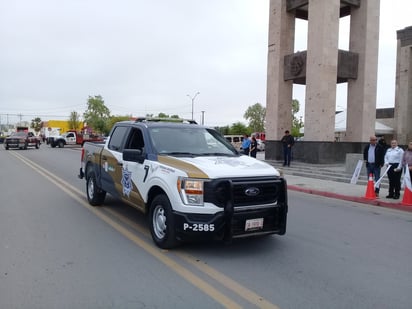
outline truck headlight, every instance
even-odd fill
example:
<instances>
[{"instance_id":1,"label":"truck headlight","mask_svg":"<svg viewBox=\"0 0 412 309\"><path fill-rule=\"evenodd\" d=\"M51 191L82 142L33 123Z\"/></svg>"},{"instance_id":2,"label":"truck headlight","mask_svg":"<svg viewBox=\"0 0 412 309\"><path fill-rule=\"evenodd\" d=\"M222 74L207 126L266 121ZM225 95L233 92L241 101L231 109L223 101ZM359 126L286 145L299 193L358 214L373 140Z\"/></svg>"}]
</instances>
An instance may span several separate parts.
<instances>
[{"instance_id":1,"label":"truck headlight","mask_svg":"<svg viewBox=\"0 0 412 309\"><path fill-rule=\"evenodd\" d=\"M184 204L194 206L203 206L204 200L203 201L204 186L204 182L203 180L187 178L179 178L177 183L177 187L180 194L182 200Z\"/></svg>"}]
</instances>

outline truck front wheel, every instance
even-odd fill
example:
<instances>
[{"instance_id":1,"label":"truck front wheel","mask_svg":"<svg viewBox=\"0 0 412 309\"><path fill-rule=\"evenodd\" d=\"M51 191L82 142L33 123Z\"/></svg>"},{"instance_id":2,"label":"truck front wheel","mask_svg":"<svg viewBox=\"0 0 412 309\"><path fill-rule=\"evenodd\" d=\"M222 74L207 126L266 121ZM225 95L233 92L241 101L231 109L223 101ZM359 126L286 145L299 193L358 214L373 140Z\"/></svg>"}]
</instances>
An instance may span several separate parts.
<instances>
[{"instance_id":1,"label":"truck front wheel","mask_svg":"<svg viewBox=\"0 0 412 309\"><path fill-rule=\"evenodd\" d=\"M63 148L64 147L64 143L61 139L59 142L58 140L58 146L59 148Z\"/></svg>"},{"instance_id":2,"label":"truck front wheel","mask_svg":"<svg viewBox=\"0 0 412 309\"><path fill-rule=\"evenodd\" d=\"M175 225L171 207L170 202L166 195L162 194L155 197L151 203L150 212L149 219L150 217L150 229L153 240L157 246L163 249L167 249L175 247L177 244L175 233Z\"/></svg>"},{"instance_id":3,"label":"truck front wheel","mask_svg":"<svg viewBox=\"0 0 412 309\"><path fill-rule=\"evenodd\" d=\"M97 185L96 177L94 172L89 172L87 176L86 187L88 202L93 206L99 206L103 204L106 194L106 192L99 188Z\"/></svg>"}]
</instances>

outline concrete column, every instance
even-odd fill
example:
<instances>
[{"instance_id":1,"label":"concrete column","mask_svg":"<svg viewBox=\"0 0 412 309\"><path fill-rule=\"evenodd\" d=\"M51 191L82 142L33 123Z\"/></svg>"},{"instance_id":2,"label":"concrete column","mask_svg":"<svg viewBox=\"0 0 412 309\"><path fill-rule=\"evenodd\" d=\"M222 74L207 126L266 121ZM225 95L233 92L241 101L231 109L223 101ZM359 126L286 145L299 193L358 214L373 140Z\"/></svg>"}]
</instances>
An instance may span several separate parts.
<instances>
[{"instance_id":1,"label":"concrete column","mask_svg":"<svg viewBox=\"0 0 412 309\"><path fill-rule=\"evenodd\" d=\"M308 42L306 76L305 123L311 124L305 127L305 141L334 141L335 113L337 71L338 51L339 23L340 0L309 0L308 27Z\"/></svg>"},{"instance_id":2,"label":"concrete column","mask_svg":"<svg viewBox=\"0 0 412 309\"><path fill-rule=\"evenodd\" d=\"M293 88L293 81L284 82L284 56L293 53L294 45L295 20L294 15L286 11L286 0L270 0L268 51L267 91L266 106L266 140L280 140L283 134L286 129L290 130L292 126L292 117L291 108Z\"/></svg>"},{"instance_id":3,"label":"concrete column","mask_svg":"<svg viewBox=\"0 0 412 309\"><path fill-rule=\"evenodd\" d=\"M412 60L412 26L411 26L397 32L398 36L397 55L396 78L395 103L395 129L397 132L396 138L399 144L406 145L412 140Z\"/></svg>"},{"instance_id":4,"label":"concrete column","mask_svg":"<svg viewBox=\"0 0 412 309\"><path fill-rule=\"evenodd\" d=\"M375 134L376 110L377 77L378 61L379 35L379 24L380 0L362 0L360 8L352 8L350 30L350 51L355 52L359 54L358 70L358 78L355 80L349 80L348 85L347 124L346 135L343 140L353 142L363 142L368 141L370 136Z\"/></svg>"}]
</instances>

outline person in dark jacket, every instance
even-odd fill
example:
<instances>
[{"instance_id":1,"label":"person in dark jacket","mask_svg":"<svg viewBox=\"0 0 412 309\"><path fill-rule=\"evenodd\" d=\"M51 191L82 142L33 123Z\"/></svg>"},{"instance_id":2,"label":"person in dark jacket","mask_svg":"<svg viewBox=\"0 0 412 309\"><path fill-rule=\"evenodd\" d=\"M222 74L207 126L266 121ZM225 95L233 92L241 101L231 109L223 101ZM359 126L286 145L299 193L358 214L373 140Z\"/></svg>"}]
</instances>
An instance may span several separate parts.
<instances>
[{"instance_id":1,"label":"person in dark jacket","mask_svg":"<svg viewBox=\"0 0 412 309\"><path fill-rule=\"evenodd\" d=\"M363 158L366 164L367 175L373 174L375 182L379 181L382 166L384 165L385 150L382 146L378 144L376 136L370 136L370 143L366 146L365 146L363 154ZM375 188L375 193L378 198L380 187Z\"/></svg>"},{"instance_id":2,"label":"person in dark jacket","mask_svg":"<svg viewBox=\"0 0 412 309\"><path fill-rule=\"evenodd\" d=\"M292 147L294 144L294 139L292 135L291 136L289 130L286 130L284 135L281 140L283 147L284 162L283 166L290 166L291 157L292 151Z\"/></svg>"},{"instance_id":3,"label":"person in dark jacket","mask_svg":"<svg viewBox=\"0 0 412 309\"><path fill-rule=\"evenodd\" d=\"M253 136L251 137L250 152L249 151L250 155L250 156L256 158L257 152L257 146L258 146L256 138Z\"/></svg>"}]
</instances>

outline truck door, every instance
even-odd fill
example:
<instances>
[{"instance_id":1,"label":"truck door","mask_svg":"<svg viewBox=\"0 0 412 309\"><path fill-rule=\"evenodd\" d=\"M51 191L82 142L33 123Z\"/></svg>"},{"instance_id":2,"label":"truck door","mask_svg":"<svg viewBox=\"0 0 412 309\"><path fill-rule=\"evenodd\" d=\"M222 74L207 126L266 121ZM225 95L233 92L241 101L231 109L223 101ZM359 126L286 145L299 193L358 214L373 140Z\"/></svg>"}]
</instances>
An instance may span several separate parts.
<instances>
[{"instance_id":1,"label":"truck door","mask_svg":"<svg viewBox=\"0 0 412 309\"><path fill-rule=\"evenodd\" d=\"M117 197L121 198L122 192L120 182L122 175L122 169L123 163L122 156L122 152L124 145L126 139L128 135L130 127L120 126L116 126L111 134L107 148L105 146L101 154L101 176L102 188L106 191Z\"/></svg>"},{"instance_id":2,"label":"truck door","mask_svg":"<svg viewBox=\"0 0 412 309\"><path fill-rule=\"evenodd\" d=\"M76 136L74 132L68 132L66 135L66 144L71 145L75 145L76 143Z\"/></svg>"},{"instance_id":3,"label":"truck door","mask_svg":"<svg viewBox=\"0 0 412 309\"><path fill-rule=\"evenodd\" d=\"M141 163L132 161L123 161L122 176L120 183L122 187L122 198L126 201L143 210L145 205L144 199L147 189L145 185L145 180L147 176L149 167L146 163L147 161ZM143 156L145 153L145 145L142 131L137 128L132 128L125 145L124 149L129 149L140 150Z\"/></svg>"}]
</instances>

